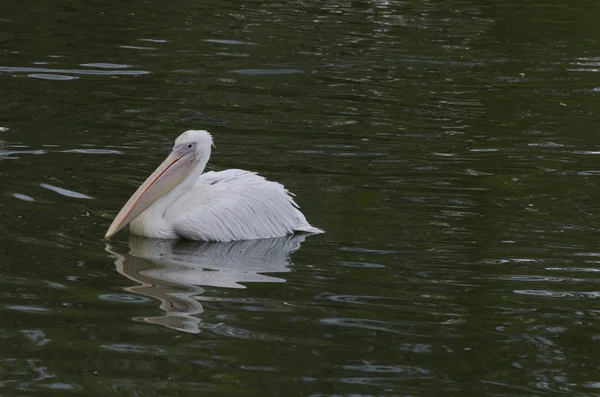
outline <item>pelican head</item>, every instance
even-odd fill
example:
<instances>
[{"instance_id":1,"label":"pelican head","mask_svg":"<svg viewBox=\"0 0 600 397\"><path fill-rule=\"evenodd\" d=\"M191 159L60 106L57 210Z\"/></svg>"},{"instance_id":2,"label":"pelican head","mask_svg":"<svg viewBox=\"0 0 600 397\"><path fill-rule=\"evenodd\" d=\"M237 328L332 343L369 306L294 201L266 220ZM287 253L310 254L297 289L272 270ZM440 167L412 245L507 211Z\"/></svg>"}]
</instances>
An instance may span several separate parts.
<instances>
[{"instance_id":1,"label":"pelican head","mask_svg":"<svg viewBox=\"0 0 600 397\"><path fill-rule=\"evenodd\" d=\"M157 201L183 182L200 166L200 173L202 172L211 154L212 137L207 130L188 130L177 138L171 153L163 162L142 184L126 203L115 218L103 238L107 240L127 225Z\"/></svg>"}]
</instances>

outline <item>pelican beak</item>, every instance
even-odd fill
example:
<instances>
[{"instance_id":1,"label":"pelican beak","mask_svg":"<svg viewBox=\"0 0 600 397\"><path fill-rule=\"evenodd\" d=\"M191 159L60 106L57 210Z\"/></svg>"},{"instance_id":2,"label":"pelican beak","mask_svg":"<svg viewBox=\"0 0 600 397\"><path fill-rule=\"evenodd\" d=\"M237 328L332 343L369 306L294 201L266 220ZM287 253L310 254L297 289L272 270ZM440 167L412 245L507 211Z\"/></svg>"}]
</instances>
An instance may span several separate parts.
<instances>
[{"instance_id":1,"label":"pelican beak","mask_svg":"<svg viewBox=\"0 0 600 397\"><path fill-rule=\"evenodd\" d=\"M174 150L163 162L143 183L131 197L116 216L104 237L105 241L122 229L162 197L164 196L187 177L195 165L195 155L191 153L185 154Z\"/></svg>"}]
</instances>

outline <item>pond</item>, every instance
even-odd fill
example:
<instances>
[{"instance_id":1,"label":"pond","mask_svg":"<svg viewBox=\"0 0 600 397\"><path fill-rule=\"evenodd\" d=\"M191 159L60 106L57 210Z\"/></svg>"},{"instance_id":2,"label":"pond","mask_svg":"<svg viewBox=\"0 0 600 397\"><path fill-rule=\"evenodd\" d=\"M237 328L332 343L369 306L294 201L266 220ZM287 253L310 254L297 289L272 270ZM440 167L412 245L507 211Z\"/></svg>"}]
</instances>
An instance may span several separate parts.
<instances>
[{"instance_id":1,"label":"pond","mask_svg":"<svg viewBox=\"0 0 600 397\"><path fill-rule=\"evenodd\" d=\"M0 394L4 396L266 396L465 396L598 395L600 386L599 272L598 181L600 177L598 134L600 50L597 28L599 4L533 0L528 2L407 1L175 2L33 2L0 4ZM325 229L325 234L225 243L143 239L122 231L105 244L103 236L120 207L169 152L176 137L187 129L209 129L216 141L208 170L247 169L286 185L312 225Z\"/></svg>"}]
</instances>

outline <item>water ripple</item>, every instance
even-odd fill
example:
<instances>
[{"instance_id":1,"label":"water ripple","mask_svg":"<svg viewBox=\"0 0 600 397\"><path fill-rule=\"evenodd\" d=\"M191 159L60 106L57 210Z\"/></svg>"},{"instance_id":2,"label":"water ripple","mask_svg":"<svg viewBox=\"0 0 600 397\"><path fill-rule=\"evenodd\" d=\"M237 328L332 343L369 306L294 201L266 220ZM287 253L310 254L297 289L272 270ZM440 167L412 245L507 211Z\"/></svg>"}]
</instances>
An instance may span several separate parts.
<instances>
[{"instance_id":1,"label":"water ripple","mask_svg":"<svg viewBox=\"0 0 600 397\"><path fill-rule=\"evenodd\" d=\"M82 193L77 192L70 190L58 187L44 183L41 183L40 186L44 188L55 192L67 197L83 199L93 199L93 198Z\"/></svg>"},{"instance_id":2,"label":"water ripple","mask_svg":"<svg viewBox=\"0 0 600 397\"><path fill-rule=\"evenodd\" d=\"M132 65L123 64L103 63L89 63L85 64L80 64L80 66L89 67L94 67L104 69L121 69L130 68L131 66Z\"/></svg>"},{"instance_id":3,"label":"water ripple","mask_svg":"<svg viewBox=\"0 0 600 397\"><path fill-rule=\"evenodd\" d=\"M109 76L118 75L145 75L151 73L147 71L137 70L97 70L75 69L57 69L45 68L23 67L16 67L0 66L0 72L13 73L44 73L57 74L61 73L68 74L93 75L105 75Z\"/></svg>"},{"instance_id":4,"label":"water ripple","mask_svg":"<svg viewBox=\"0 0 600 397\"><path fill-rule=\"evenodd\" d=\"M119 48L127 49L144 50L156 50L156 47L149 47L137 46L121 45L123 46L119 46Z\"/></svg>"},{"instance_id":5,"label":"water ripple","mask_svg":"<svg viewBox=\"0 0 600 397\"><path fill-rule=\"evenodd\" d=\"M365 262L342 262L337 265L344 267L361 268L383 268L386 266L380 264Z\"/></svg>"},{"instance_id":6,"label":"water ripple","mask_svg":"<svg viewBox=\"0 0 600 397\"><path fill-rule=\"evenodd\" d=\"M208 42L221 44L236 45L257 45L257 43L248 42L236 40L230 40L210 39L206 39L202 41Z\"/></svg>"},{"instance_id":7,"label":"water ripple","mask_svg":"<svg viewBox=\"0 0 600 397\"><path fill-rule=\"evenodd\" d=\"M30 196L24 194L18 193L13 193L12 196L23 201L29 202L33 202L36 200Z\"/></svg>"},{"instance_id":8,"label":"water ripple","mask_svg":"<svg viewBox=\"0 0 600 397\"><path fill-rule=\"evenodd\" d=\"M594 299L600 297L600 291L583 292L571 291L564 291L542 290L537 290L530 289L526 290L514 290L514 293L524 295L528 295L541 297L560 298L575 298Z\"/></svg>"},{"instance_id":9,"label":"water ripple","mask_svg":"<svg viewBox=\"0 0 600 397\"><path fill-rule=\"evenodd\" d=\"M89 154L122 154L122 152L121 151L106 149L71 149L67 150L64 150L61 152L66 153L70 153Z\"/></svg>"},{"instance_id":10,"label":"water ripple","mask_svg":"<svg viewBox=\"0 0 600 397\"><path fill-rule=\"evenodd\" d=\"M304 71L296 69L238 69L230 71L233 73L248 75L279 75L290 74L305 73Z\"/></svg>"},{"instance_id":11,"label":"water ripple","mask_svg":"<svg viewBox=\"0 0 600 397\"><path fill-rule=\"evenodd\" d=\"M104 345L100 345L100 347L106 349L119 352L128 353L139 353L152 354L163 353L167 350L155 346L127 344L106 344Z\"/></svg>"},{"instance_id":12,"label":"water ripple","mask_svg":"<svg viewBox=\"0 0 600 397\"><path fill-rule=\"evenodd\" d=\"M50 309L42 307L37 306L25 305L7 305L6 307L7 309L19 311L31 313L46 313L50 312Z\"/></svg>"},{"instance_id":13,"label":"water ripple","mask_svg":"<svg viewBox=\"0 0 600 397\"><path fill-rule=\"evenodd\" d=\"M102 300L118 302L123 303L145 303L152 301L148 298L138 295L124 294L104 294L97 297Z\"/></svg>"},{"instance_id":14,"label":"water ripple","mask_svg":"<svg viewBox=\"0 0 600 397\"><path fill-rule=\"evenodd\" d=\"M27 75L28 77L47 80L63 81L70 80L74 80L80 78L76 76L61 75L59 74L41 73L37 73L35 74L31 74Z\"/></svg>"},{"instance_id":15,"label":"water ripple","mask_svg":"<svg viewBox=\"0 0 600 397\"><path fill-rule=\"evenodd\" d=\"M249 330L237 327L228 326L223 324L218 324L215 326L210 327L215 333L239 339L253 340L274 341L280 341L284 339L284 338L278 335L273 335Z\"/></svg>"},{"instance_id":16,"label":"water ripple","mask_svg":"<svg viewBox=\"0 0 600 397\"><path fill-rule=\"evenodd\" d=\"M355 295L347 295L337 294L323 293L318 296L317 299L325 299L330 300L336 302L340 302L361 305L365 305L385 307L401 307L397 304L386 303L384 302L391 300L396 300L393 298L382 296L371 296L363 295L365 296Z\"/></svg>"},{"instance_id":17,"label":"water ripple","mask_svg":"<svg viewBox=\"0 0 600 397\"><path fill-rule=\"evenodd\" d=\"M400 324L384 321L378 320L374 320L355 318L350 318L332 317L330 318L321 319L320 322L324 324L331 325L354 328L359 328L369 330L383 331L398 334L409 334L400 330L392 329Z\"/></svg>"},{"instance_id":18,"label":"water ripple","mask_svg":"<svg viewBox=\"0 0 600 397\"><path fill-rule=\"evenodd\" d=\"M366 364L364 365L344 365L342 369L371 373L389 373L398 374L423 375L427 375L431 374L431 371L422 368L409 366L399 365L394 365L390 366L386 365L372 365Z\"/></svg>"},{"instance_id":19,"label":"water ripple","mask_svg":"<svg viewBox=\"0 0 600 397\"><path fill-rule=\"evenodd\" d=\"M139 41L143 41L157 43L167 43L168 41L169 40L161 39L152 39L146 38L148 39L139 39Z\"/></svg>"},{"instance_id":20,"label":"water ripple","mask_svg":"<svg viewBox=\"0 0 600 397\"><path fill-rule=\"evenodd\" d=\"M574 267L570 268L564 267L549 267L545 269L551 271L558 271L579 272L600 272L600 268L588 268Z\"/></svg>"},{"instance_id":21,"label":"water ripple","mask_svg":"<svg viewBox=\"0 0 600 397\"><path fill-rule=\"evenodd\" d=\"M581 282L586 280L576 278L564 277L559 277L536 275L512 275L508 276L501 276L495 277L499 280L517 281L534 282Z\"/></svg>"},{"instance_id":22,"label":"water ripple","mask_svg":"<svg viewBox=\"0 0 600 397\"><path fill-rule=\"evenodd\" d=\"M18 159L18 157L13 157L13 155L18 154L33 154L37 155L46 154L47 152L43 150L14 150L10 151L6 150L0 150L0 159Z\"/></svg>"}]
</instances>

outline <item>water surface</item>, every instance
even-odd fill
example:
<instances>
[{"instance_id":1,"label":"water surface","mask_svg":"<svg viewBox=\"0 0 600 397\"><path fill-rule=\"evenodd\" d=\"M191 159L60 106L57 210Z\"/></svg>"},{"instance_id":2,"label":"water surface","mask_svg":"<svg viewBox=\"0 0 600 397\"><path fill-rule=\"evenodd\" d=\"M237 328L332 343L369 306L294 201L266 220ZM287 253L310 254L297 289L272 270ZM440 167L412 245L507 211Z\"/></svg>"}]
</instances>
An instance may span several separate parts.
<instances>
[{"instance_id":1,"label":"water surface","mask_svg":"<svg viewBox=\"0 0 600 397\"><path fill-rule=\"evenodd\" d=\"M143 396L240 395L255 396L466 396L597 395L600 386L598 309L600 260L598 243L596 179L599 175L596 114L600 104L597 4L534 0L523 4L455 1L372 1L350 2L129 2L123 3L9 2L0 6L0 394L6 396L102 395ZM211 130L217 144L208 169L240 168L255 171L290 188L311 223L328 231L323 235L226 244L156 241L132 238L124 231L107 245L101 240L112 218L133 191L166 156L176 135L190 128Z\"/></svg>"}]
</instances>

